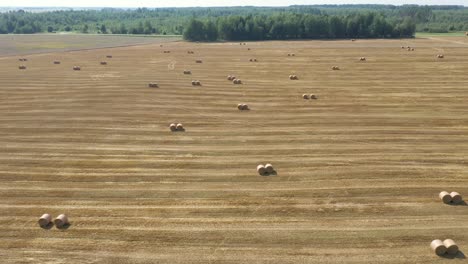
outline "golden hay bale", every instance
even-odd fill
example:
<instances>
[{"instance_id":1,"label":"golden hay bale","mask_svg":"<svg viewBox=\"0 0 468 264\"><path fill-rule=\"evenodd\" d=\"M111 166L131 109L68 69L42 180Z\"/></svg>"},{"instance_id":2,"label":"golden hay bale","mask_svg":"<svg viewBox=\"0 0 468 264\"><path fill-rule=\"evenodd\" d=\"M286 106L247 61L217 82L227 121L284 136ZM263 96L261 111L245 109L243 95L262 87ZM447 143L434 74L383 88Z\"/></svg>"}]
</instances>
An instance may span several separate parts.
<instances>
[{"instance_id":1,"label":"golden hay bale","mask_svg":"<svg viewBox=\"0 0 468 264\"><path fill-rule=\"evenodd\" d=\"M318 97L314 94L310 94L310 99L312 99L316 100L317 98Z\"/></svg>"},{"instance_id":2,"label":"golden hay bale","mask_svg":"<svg viewBox=\"0 0 468 264\"><path fill-rule=\"evenodd\" d=\"M351 39L352 42L356 41L354 40L356 39Z\"/></svg>"},{"instance_id":3,"label":"golden hay bale","mask_svg":"<svg viewBox=\"0 0 468 264\"><path fill-rule=\"evenodd\" d=\"M236 77L231 75L228 75L227 80L232 81L235 79L236 79Z\"/></svg>"},{"instance_id":4,"label":"golden hay bale","mask_svg":"<svg viewBox=\"0 0 468 264\"><path fill-rule=\"evenodd\" d=\"M304 99L309 99L309 95L307 94L303 94L302 97Z\"/></svg>"},{"instance_id":5,"label":"golden hay bale","mask_svg":"<svg viewBox=\"0 0 468 264\"><path fill-rule=\"evenodd\" d=\"M184 130L184 128L182 124L180 123L179 122L176 126L176 130L180 131Z\"/></svg>"},{"instance_id":6,"label":"golden hay bale","mask_svg":"<svg viewBox=\"0 0 468 264\"><path fill-rule=\"evenodd\" d=\"M443 242L444 246L446 247L447 251L448 254L453 255L457 254L459 250L459 248L455 242L451 239L445 239Z\"/></svg>"},{"instance_id":7,"label":"golden hay bale","mask_svg":"<svg viewBox=\"0 0 468 264\"><path fill-rule=\"evenodd\" d=\"M25 65L21 65L18 67L21 71L22 70L26 69L26 66Z\"/></svg>"},{"instance_id":8,"label":"golden hay bale","mask_svg":"<svg viewBox=\"0 0 468 264\"><path fill-rule=\"evenodd\" d=\"M196 81L194 80L193 79L191 83L194 87L196 85Z\"/></svg>"},{"instance_id":9,"label":"golden hay bale","mask_svg":"<svg viewBox=\"0 0 468 264\"><path fill-rule=\"evenodd\" d=\"M63 227L69 223L68 217L64 214L60 214L54 221L55 224L57 228Z\"/></svg>"},{"instance_id":10,"label":"golden hay bale","mask_svg":"<svg viewBox=\"0 0 468 264\"><path fill-rule=\"evenodd\" d=\"M401 49L404 49L406 47L402 46L401 45Z\"/></svg>"},{"instance_id":11,"label":"golden hay bale","mask_svg":"<svg viewBox=\"0 0 468 264\"><path fill-rule=\"evenodd\" d=\"M261 164L257 166L257 171L260 175L264 175L266 173L266 169L264 165Z\"/></svg>"},{"instance_id":12,"label":"golden hay bale","mask_svg":"<svg viewBox=\"0 0 468 264\"><path fill-rule=\"evenodd\" d=\"M267 173L273 173L274 169L272 165L273 164L269 164L269 163L265 165L265 169Z\"/></svg>"},{"instance_id":13,"label":"golden hay bale","mask_svg":"<svg viewBox=\"0 0 468 264\"><path fill-rule=\"evenodd\" d=\"M447 192L445 191L443 191L439 193L439 197L443 202L447 204L451 202L452 202L452 198L450 194Z\"/></svg>"},{"instance_id":14,"label":"golden hay bale","mask_svg":"<svg viewBox=\"0 0 468 264\"><path fill-rule=\"evenodd\" d=\"M190 70L184 70L183 73L186 74L192 74Z\"/></svg>"},{"instance_id":15,"label":"golden hay bale","mask_svg":"<svg viewBox=\"0 0 468 264\"><path fill-rule=\"evenodd\" d=\"M238 104L237 106L238 110L243 110L243 104Z\"/></svg>"},{"instance_id":16,"label":"golden hay bale","mask_svg":"<svg viewBox=\"0 0 468 264\"><path fill-rule=\"evenodd\" d=\"M416 49L412 48L411 47L411 51L414 51Z\"/></svg>"},{"instance_id":17,"label":"golden hay bale","mask_svg":"<svg viewBox=\"0 0 468 264\"><path fill-rule=\"evenodd\" d=\"M249 106L246 104L242 104L241 107L242 109L240 110L249 110Z\"/></svg>"},{"instance_id":18,"label":"golden hay bale","mask_svg":"<svg viewBox=\"0 0 468 264\"><path fill-rule=\"evenodd\" d=\"M77 71L81 70L81 67L79 66L73 66L73 70Z\"/></svg>"},{"instance_id":19,"label":"golden hay bale","mask_svg":"<svg viewBox=\"0 0 468 264\"><path fill-rule=\"evenodd\" d=\"M252 48L248 48L248 51L252 50L250 49Z\"/></svg>"},{"instance_id":20,"label":"golden hay bale","mask_svg":"<svg viewBox=\"0 0 468 264\"><path fill-rule=\"evenodd\" d=\"M110 55L105 56L108 58L112 58L114 56Z\"/></svg>"},{"instance_id":21,"label":"golden hay bale","mask_svg":"<svg viewBox=\"0 0 468 264\"><path fill-rule=\"evenodd\" d=\"M468 32L465 32L465 35L468 36Z\"/></svg>"},{"instance_id":22,"label":"golden hay bale","mask_svg":"<svg viewBox=\"0 0 468 264\"><path fill-rule=\"evenodd\" d=\"M157 88L160 86L156 83L152 82L148 84L148 87L153 88Z\"/></svg>"},{"instance_id":23,"label":"golden hay bale","mask_svg":"<svg viewBox=\"0 0 468 264\"><path fill-rule=\"evenodd\" d=\"M203 63L203 61L201 60L196 60L196 63Z\"/></svg>"},{"instance_id":24,"label":"golden hay bale","mask_svg":"<svg viewBox=\"0 0 468 264\"><path fill-rule=\"evenodd\" d=\"M332 69L333 70L339 70L341 69L337 66L333 66Z\"/></svg>"},{"instance_id":25,"label":"golden hay bale","mask_svg":"<svg viewBox=\"0 0 468 264\"><path fill-rule=\"evenodd\" d=\"M52 221L52 218L50 214L44 214L39 218L38 223L41 227L45 227L49 225Z\"/></svg>"},{"instance_id":26,"label":"golden hay bale","mask_svg":"<svg viewBox=\"0 0 468 264\"><path fill-rule=\"evenodd\" d=\"M177 130L177 125L175 123L171 123L169 127L172 132L173 130L173 132Z\"/></svg>"},{"instance_id":27,"label":"golden hay bale","mask_svg":"<svg viewBox=\"0 0 468 264\"><path fill-rule=\"evenodd\" d=\"M461 203L463 200L461 195L457 192L451 192L450 194L452 203L457 204Z\"/></svg>"},{"instance_id":28,"label":"golden hay bale","mask_svg":"<svg viewBox=\"0 0 468 264\"><path fill-rule=\"evenodd\" d=\"M361 61L366 61L366 58L365 57L361 57L360 60Z\"/></svg>"},{"instance_id":29,"label":"golden hay bale","mask_svg":"<svg viewBox=\"0 0 468 264\"><path fill-rule=\"evenodd\" d=\"M248 60L251 62L253 62L253 59L251 58Z\"/></svg>"},{"instance_id":30,"label":"golden hay bale","mask_svg":"<svg viewBox=\"0 0 468 264\"><path fill-rule=\"evenodd\" d=\"M242 81L239 79L234 79L233 82L235 84L242 84Z\"/></svg>"},{"instance_id":31,"label":"golden hay bale","mask_svg":"<svg viewBox=\"0 0 468 264\"><path fill-rule=\"evenodd\" d=\"M257 60L258 59L254 58L254 62L257 62Z\"/></svg>"},{"instance_id":32,"label":"golden hay bale","mask_svg":"<svg viewBox=\"0 0 468 264\"><path fill-rule=\"evenodd\" d=\"M438 53L437 58L444 58L444 55L443 54L439 54Z\"/></svg>"},{"instance_id":33,"label":"golden hay bale","mask_svg":"<svg viewBox=\"0 0 468 264\"><path fill-rule=\"evenodd\" d=\"M409 47L406 49L409 51L411 51L411 48Z\"/></svg>"},{"instance_id":34,"label":"golden hay bale","mask_svg":"<svg viewBox=\"0 0 468 264\"><path fill-rule=\"evenodd\" d=\"M444 255L447 251L447 249L443 242L439 239L435 239L437 240L433 240L430 245L431 249L435 252L434 253L440 256Z\"/></svg>"},{"instance_id":35,"label":"golden hay bale","mask_svg":"<svg viewBox=\"0 0 468 264\"><path fill-rule=\"evenodd\" d=\"M61 64L61 62L57 60L56 60L52 63L57 64Z\"/></svg>"},{"instance_id":36,"label":"golden hay bale","mask_svg":"<svg viewBox=\"0 0 468 264\"><path fill-rule=\"evenodd\" d=\"M101 61L100 64L103 65L107 65L107 62L105 61Z\"/></svg>"}]
</instances>

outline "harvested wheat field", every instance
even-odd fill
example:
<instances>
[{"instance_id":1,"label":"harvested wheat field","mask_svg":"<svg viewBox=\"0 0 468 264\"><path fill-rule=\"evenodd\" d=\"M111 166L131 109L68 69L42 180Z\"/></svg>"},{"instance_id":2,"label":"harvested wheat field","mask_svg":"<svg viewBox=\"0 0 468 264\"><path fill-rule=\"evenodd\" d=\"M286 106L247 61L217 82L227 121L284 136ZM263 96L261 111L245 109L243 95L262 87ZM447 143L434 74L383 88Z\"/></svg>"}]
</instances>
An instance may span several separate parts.
<instances>
[{"instance_id":1,"label":"harvested wheat field","mask_svg":"<svg viewBox=\"0 0 468 264\"><path fill-rule=\"evenodd\" d=\"M271 263L462 263L468 251L468 206L444 204L439 198L440 191L457 192L468 198L468 43L464 38L440 38L431 39L389 40L263 42L246 43L250 51L236 43L201 44L180 42L105 49L25 55L27 69L19 70L18 56L0 57L0 256L3 263ZM449 238L455 240L460 251L455 257L438 257L430 248L431 240ZM63 213L70 223L64 228L41 228L37 221L46 212L54 219ZM257 164L274 164L275 174L263 177L256 172ZM242 78L243 85L234 85L225 79L228 73ZM176 134L167 127L172 123L183 123L185 131ZM235 106L240 102L248 103L252 111L239 111ZM98 64L107 54L113 54L106 68ZM319 100L303 100L301 94L315 94ZM187 56L187 50L193 50L202 64ZM292 73L301 77L293 83L286 77ZM159 89L148 88L148 82L158 82ZM191 86L193 79L202 81L203 86ZM400 46L414 46L415 52L408 52ZM72 71L73 65L81 65L81 71ZM183 69L190 69L193 75L183 75ZM251 57L258 58L258 63L249 63ZM436 54L445 54L444 60L437 59ZM366 56L366 64L355 59ZM330 70L338 64L340 71ZM296 56L284 57L293 51Z\"/></svg>"}]
</instances>

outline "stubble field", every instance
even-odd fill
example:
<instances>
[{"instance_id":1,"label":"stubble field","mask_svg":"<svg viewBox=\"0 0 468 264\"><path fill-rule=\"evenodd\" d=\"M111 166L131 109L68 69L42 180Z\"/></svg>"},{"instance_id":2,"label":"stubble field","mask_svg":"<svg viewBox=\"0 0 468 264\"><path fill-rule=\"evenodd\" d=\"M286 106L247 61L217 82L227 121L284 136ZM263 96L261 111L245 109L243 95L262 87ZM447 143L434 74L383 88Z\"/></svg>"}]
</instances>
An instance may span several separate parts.
<instances>
[{"instance_id":1,"label":"stubble field","mask_svg":"<svg viewBox=\"0 0 468 264\"><path fill-rule=\"evenodd\" d=\"M434 38L403 40L311 41L195 44L179 42L119 48L0 57L0 256L3 263L280 263L460 263L466 261L463 252L468 252L468 205L446 206L437 198L440 191L457 191L468 198L468 38ZM435 238L453 238L462 252L452 258L437 257L431 251L428 244ZM71 225L66 229L41 229L36 220L44 213L69 215ZM256 173L256 165L272 162L277 172L276 176L261 176ZM171 132L168 127L173 122L183 122L186 132ZM231 73L244 82L236 86L225 79ZM237 103L248 103L251 111L238 111ZM317 100L302 100L304 93L317 95ZM148 82L157 82L160 88L148 88ZM202 86L191 86L191 80L200 80ZM415 51L408 51L400 46L413 46ZM288 80L291 74L297 75L299 80ZM27 65L27 70L18 70L20 64ZM81 66L81 71L72 71L74 65ZM445 59L437 59L436 54L445 54ZM183 75L185 69L192 71L192 75ZM28 62L18 62L24 56Z\"/></svg>"}]
</instances>

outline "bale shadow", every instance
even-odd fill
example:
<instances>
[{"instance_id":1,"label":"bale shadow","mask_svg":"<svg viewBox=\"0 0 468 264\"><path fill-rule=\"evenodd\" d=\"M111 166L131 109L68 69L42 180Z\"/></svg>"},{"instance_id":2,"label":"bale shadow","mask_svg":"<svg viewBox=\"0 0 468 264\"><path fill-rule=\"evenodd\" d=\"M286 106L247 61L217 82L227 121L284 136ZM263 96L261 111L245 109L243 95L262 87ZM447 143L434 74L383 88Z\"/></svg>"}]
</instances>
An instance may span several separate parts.
<instances>
[{"instance_id":1,"label":"bale shadow","mask_svg":"<svg viewBox=\"0 0 468 264\"><path fill-rule=\"evenodd\" d=\"M40 226L41 228L45 230L49 230L54 226L53 222L50 222L50 223L44 226Z\"/></svg>"},{"instance_id":2,"label":"bale shadow","mask_svg":"<svg viewBox=\"0 0 468 264\"><path fill-rule=\"evenodd\" d=\"M260 175L262 176L266 176L264 177L273 176L277 176L278 175L276 170L272 170L274 171L270 173L266 172L263 174Z\"/></svg>"},{"instance_id":3,"label":"bale shadow","mask_svg":"<svg viewBox=\"0 0 468 264\"><path fill-rule=\"evenodd\" d=\"M59 227L58 225L57 228L57 229L64 230L66 230L70 228L71 224L69 223L68 223L64 224L64 225Z\"/></svg>"},{"instance_id":4,"label":"bale shadow","mask_svg":"<svg viewBox=\"0 0 468 264\"><path fill-rule=\"evenodd\" d=\"M447 205L454 206L468 206L468 203L467 205L466 201L463 201L457 204L458 203L451 203L453 202L447 203Z\"/></svg>"},{"instance_id":5,"label":"bale shadow","mask_svg":"<svg viewBox=\"0 0 468 264\"><path fill-rule=\"evenodd\" d=\"M466 259L466 258L465 254L461 251L458 251L457 254L445 254L441 256L442 258L451 259Z\"/></svg>"}]
</instances>

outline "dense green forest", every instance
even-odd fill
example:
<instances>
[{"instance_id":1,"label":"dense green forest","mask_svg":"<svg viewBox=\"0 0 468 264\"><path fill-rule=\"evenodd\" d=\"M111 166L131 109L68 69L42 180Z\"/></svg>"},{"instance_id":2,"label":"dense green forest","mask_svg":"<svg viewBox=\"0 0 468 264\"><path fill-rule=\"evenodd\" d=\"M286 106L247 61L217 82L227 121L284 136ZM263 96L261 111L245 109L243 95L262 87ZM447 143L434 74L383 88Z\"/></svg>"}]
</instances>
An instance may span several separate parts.
<instances>
[{"instance_id":1,"label":"dense green forest","mask_svg":"<svg viewBox=\"0 0 468 264\"><path fill-rule=\"evenodd\" d=\"M226 7L198 8L120 9L106 8L98 10L89 9L79 10L58 10L42 12L28 9L0 13L0 34L16 33L25 34L45 32L72 32L106 34L168 34L183 35L190 40L251 40L274 39L317 38L405 37L413 35L415 31L430 32L468 31L468 7L456 6L426 6L406 5L402 6L382 5L318 5L314 6L262 7Z\"/></svg>"}]
</instances>

